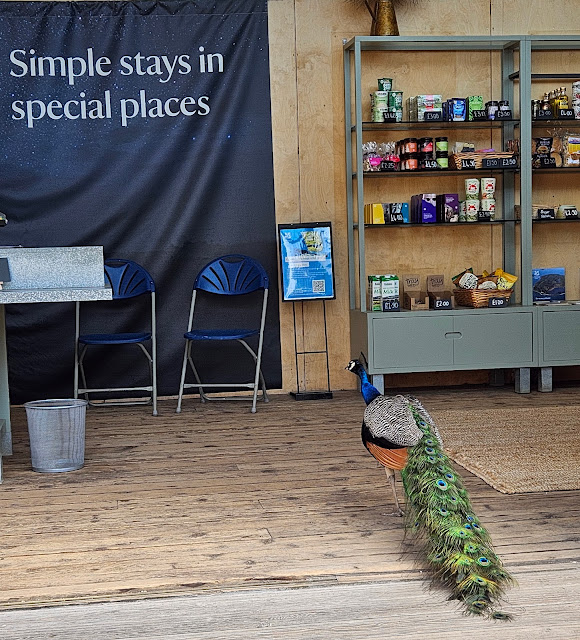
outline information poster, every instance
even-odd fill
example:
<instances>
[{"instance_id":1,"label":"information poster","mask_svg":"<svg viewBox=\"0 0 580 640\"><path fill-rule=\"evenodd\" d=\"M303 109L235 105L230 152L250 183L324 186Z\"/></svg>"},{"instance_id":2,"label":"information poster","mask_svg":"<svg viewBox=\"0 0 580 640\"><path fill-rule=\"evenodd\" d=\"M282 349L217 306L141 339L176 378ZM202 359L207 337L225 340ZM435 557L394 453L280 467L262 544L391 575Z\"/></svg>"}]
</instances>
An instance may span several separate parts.
<instances>
[{"instance_id":1,"label":"information poster","mask_svg":"<svg viewBox=\"0 0 580 640\"><path fill-rule=\"evenodd\" d=\"M282 276L283 301L291 301L321 299L335 299L331 222L321 223L278 225L279 235Z\"/></svg>"}]
</instances>

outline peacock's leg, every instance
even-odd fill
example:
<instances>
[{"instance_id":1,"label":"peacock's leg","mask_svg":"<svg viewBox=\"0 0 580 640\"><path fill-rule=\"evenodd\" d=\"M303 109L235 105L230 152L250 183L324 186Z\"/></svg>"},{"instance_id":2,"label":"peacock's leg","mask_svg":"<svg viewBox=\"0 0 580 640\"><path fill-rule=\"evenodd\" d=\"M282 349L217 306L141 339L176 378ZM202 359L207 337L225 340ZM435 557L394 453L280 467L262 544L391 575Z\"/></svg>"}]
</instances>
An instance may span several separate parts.
<instances>
[{"instance_id":1,"label":"peacock's leg","mask_svg":"<svg viewBox=\"0 0 580 640\"><path fill-rule=\"evenodd\" d=\"M386 515L404 516L404 512L401 508L398 499L396 489L396 482L395 471L390 468L385 466L385 471L391 485L392 492L395 500L396 510L391 513Z\"/></svg>"}]
</instances>

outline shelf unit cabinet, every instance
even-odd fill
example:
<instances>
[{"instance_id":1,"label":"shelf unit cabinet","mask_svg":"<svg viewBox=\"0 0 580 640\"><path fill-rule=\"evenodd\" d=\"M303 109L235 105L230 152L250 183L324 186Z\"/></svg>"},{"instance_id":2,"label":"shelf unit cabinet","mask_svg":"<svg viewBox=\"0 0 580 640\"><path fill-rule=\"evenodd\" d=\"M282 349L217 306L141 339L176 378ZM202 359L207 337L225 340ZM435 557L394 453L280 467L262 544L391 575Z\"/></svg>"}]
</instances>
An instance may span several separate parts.
<instances>
[{"instance_id":1,"label":"shelf unit cabinet","mask_svg":"<svg viewBox=\"0 0 580 640\"><path fill-rule=\"evenodd\" d=\"M353 342L353 352L368 354L370 374L460 370L516 368L529 368L537 362L536 347L531 339L534 321L534 308L509 307L501 309L457 309L450 311L421 311L394 313L369 313L364 316L356 310L351 311L352 327L356 342Z\"/></svg>"},{"instance_id":2,"label":"shelf unit cabinet","mask_svg":"<svg viewBox=\"0 0 580 640\"><path fill-rule=\"evenodd\" d=\"M580 365L580 306L574 304L536 306L536 316L539 376L539 390L552 391L552 367ZM538 36L526 37L530 60L530 76L518 80L526 92L530 89L531 99L537 99L544 92L565 84L569 93L573 80L580 80L580 36ZM580 256L577 249L580 238L579 220L552 220L532 223L530 251L533 267L566 267L566 295L568 299L580 299ZM545 200L554 205L571 203L580 208L580 168L561 168L548 170L532 170L531 189L533 202L541 202ZM545 122L531 121L531 137L553 135L554 131L568 131L580 136L580 120L554 120Z\"/></svg>"},{"instance_id":3,"label":"shelf unit cabinet","mask_svg":"<svg viewBox=\"0 0 580 640\"><path fill-rule=\"evenodd\" d=\"M561 49L577 47L580 40L577 36L555 39L536 36L497 36L405 37L356 37L344 43L344 59L347 197L351 338L352 356L365 353L373 380L381 389L383 374L408 372L516 368L516 391L529 392L529 369L554 361L558 352L551 336L537 329L543 317L545 327L554 324L561 330L572 331L576 316L563 314L547 316L532 304L532 119L530 106L532 97L532 50L543 47ZM501 261L504 269L519 276L516 301L502 309L457 308L451 311L409 311L374 313L367 310L366 300L367 276L367 243L369 234L383 234L381 241L385 246L393 245L393 224L379 230L364 224L365 193L369 185L382 178L398 178L402 174L365 174L363 170L362 146L366 132L377 132L429 130L429 135L445 135L450 129L462 134L479 127L500 133L502 151L506 140L520 137L520 165L517 171L501 171ZM370 123L363 119L363 95L370 92L362 82L365 55L385 55L384 69L389 69L389 53L408 53L410 67L418 54L430 56L434 51L469 56L473 52L489 52L489 64L499 76L499 87L492 88L494 99L508 99L513 110L514 120L503 122ZM438 178L456 173L467 178L492 173L487 171L441 171L432 173L435 186ZM463 241L462 236L475 233L469 226L449 224L457 235L450 244ZM424 92L432 92L441 80L424 78ZM403 273L392 261L384 267L399 274L414 272L408 266ZM422 226L428 228L422 234L436 234L438 229L428 225L397 225L403 227ZM404 179L427 176L427 172L404 172ZM515 220L514 206L519 199L521 220ZM577 331L578 359L572 362L580 364L580 335ZM472 91L464 78L465 88L459 95ZM480 231L486 227L483 223L474 223ZM407 90L404 85L393 88ZM460 72L460 61L455 68Z\"/></svg>"}]
</instances>

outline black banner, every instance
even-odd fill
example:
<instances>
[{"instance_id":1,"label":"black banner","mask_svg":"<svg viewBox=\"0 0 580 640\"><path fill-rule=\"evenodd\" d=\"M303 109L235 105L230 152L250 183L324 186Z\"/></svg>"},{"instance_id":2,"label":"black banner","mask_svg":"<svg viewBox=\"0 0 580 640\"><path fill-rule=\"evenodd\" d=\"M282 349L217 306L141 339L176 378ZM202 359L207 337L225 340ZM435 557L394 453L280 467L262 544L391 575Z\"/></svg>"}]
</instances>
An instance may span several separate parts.
<instances>
[{"instance_id":1,"label":"black banner","mask_svg":"<svg viewBox=\"0 0 580 640\"><path fill-rule=\"evenodd\" d=\"M229 253L244 253L262 262L270 276L270 302L266 329L263 369L269 388L281 387L281 378L268 57L267 0L200 1L196 2L0 2L0 140L0 210L8 217L8 225L0 230L2 245L45 246L103 245L106 258L129 258L143 265L156 281L158 310L159 395L177 394L191 291L196 273L211 259ZM12 402L71 395L73 377L74 307L68 304L7 305L8 348ZM148 378L146 362L136 347L114 352L94 347L85 360L89 387L143 385ZM224 382L251 379L252 361L239 344L199 351L201 379ZM144 308L128 316L108 303L90 303L84 316L101 325L105 311L114 315L112 330L128 330L129 323L143 321ZM215 326L232 319L226 309L211 305L204 317ZM234 318L238 326L247 326L260 301L246 300L245 310Z\"/></svg>"}]
</instances>

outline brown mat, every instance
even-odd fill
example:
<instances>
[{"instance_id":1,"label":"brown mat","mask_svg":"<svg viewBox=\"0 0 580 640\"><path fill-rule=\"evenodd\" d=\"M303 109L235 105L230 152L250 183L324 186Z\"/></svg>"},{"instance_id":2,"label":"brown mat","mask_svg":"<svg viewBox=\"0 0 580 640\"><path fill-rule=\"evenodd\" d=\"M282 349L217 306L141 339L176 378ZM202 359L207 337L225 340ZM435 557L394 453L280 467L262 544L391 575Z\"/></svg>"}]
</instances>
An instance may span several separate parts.
<instances>
[{"instance_id":1,"label":"brown mat","mask_svg":"<svg viewBox=\"0 0 580 640\"><path fill-rule=\"evenodd\" d=\"M506 494L580 489L580 405L556 406L546 407L457 410L436 410L431 413L442 435L446 451L454 461L481 478L494 488Z\"/></svg>"}]
</instances>

